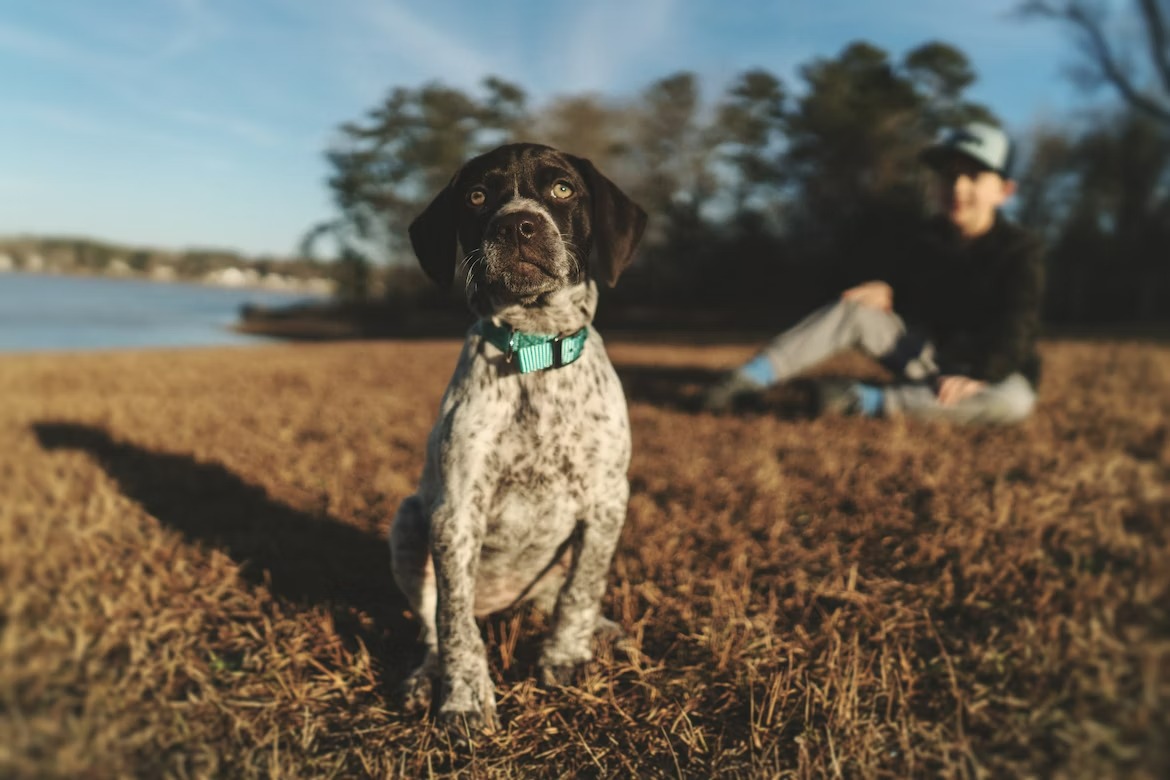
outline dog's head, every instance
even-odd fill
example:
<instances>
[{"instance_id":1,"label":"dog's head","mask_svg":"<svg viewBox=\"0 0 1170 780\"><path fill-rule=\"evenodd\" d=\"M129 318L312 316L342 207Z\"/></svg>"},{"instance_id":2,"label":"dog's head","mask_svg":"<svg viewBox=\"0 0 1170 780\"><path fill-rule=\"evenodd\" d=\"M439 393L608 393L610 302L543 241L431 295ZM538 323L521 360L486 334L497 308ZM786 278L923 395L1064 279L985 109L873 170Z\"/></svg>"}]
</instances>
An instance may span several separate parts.
<instances>
[{"instance_id":1,"label":"dog's head","mask_svg":"<svg viewBox=\"0 0 1170 780\"><path fill-rule=\"evenodd\" d=\"M587 160L536 144L510 144L469 160L412 224L409 231L413 248L424 270L440 287L450 287L456 268L456 240L464 253L461 270L466 276L468 298L474 308L533 302L552 292L584 282L592 273L612 287L629 263L646 224L646 213ZM590 258L595 249L595 270L590 272Z\"/></svg>"}]
</instances>

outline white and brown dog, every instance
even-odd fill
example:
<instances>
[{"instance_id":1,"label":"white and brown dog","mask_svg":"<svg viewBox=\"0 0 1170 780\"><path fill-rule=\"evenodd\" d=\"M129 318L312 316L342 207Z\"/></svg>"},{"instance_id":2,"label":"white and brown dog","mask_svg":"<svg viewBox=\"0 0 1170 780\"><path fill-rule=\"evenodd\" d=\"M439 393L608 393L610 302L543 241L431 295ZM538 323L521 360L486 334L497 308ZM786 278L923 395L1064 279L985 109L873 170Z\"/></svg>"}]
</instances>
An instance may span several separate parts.
<instances>
[{"instance_id":1,"label":"white and brown dog","mask_svg":"<svg viewBox=\"0 0 1170 780\"><path fill-rule=\"evenodd\" d=\"M489 730L498 724L493 683L476 619L530 599L551 611L551 627L539 660L545 684L564 684L591 656L594 633L614 626L599 613L607 575L626 514L631 443L626 403L620 382L591 323L599 297L595 276L612 286L629 263L646 224L646 214L588 161L538 144L512 144L469 160L410 227L411 242L424 270L441 286L450 287L456 268L458 238L468 303L480 320L470 329L429 438L420 488L401 504L389 533L394 577L421 622L426 659L405 683L409 707L430 708L434 693L440 721Z\"/></svg>"}]
</instances>

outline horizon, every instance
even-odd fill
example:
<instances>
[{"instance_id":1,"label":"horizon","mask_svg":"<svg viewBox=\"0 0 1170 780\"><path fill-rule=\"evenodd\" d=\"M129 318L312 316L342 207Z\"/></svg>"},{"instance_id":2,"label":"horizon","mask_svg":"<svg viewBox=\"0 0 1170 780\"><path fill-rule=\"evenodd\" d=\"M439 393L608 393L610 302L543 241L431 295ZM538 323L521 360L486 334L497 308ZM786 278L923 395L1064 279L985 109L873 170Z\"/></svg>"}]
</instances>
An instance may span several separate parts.
<instances>
[{"instance_id":1,"label":"horizon","mask_svg":"<svg viewBox=\"0 0 1170 780\"><path fill-rule=\"evenodd\" d=\"M0 67L23 76L4 85L10 120L0 131L2 146L0 237L68 237L166 251L211 250L255 256L299 257L298 241L312 226L334 215L325 152L340 123L360 119L393 88L436 82L475 93L485 77L496 76L523 88L534 111L558 97L593 92L615 99L632 98L657 80L684 70L698 75L709 105L736 76L752 68L766 69L800 94L799 68L815 58L836 56L850 41L867 40L895 58L930 40L946 41L966 53L978 78L966 95L991 107L1018 140L1037 124L1070 121L1077 111L1096 105L1066 75L1076 53L1072 39L1058 23L1017 18L1017 0L949 7L923 0L899 0L876 7L855 0L835 5L754 1L727 8L709 1L653 0L636 5L607 0L582 7L508 0L489 9L439 0L423 11L376 0L340 0L326 9L306 0L264 0L241 8L219 0L114 0L98 9L79 0L15 7L0 25Z\"/></svg>"},{"instance_id":2,"label":"horizon","mask_svg":"<svg viewBox=\"0 0 1170 780\"><path fill-rule=\"evenodd\" d=\"M107 238L103 236L80 233L0 233L0 252L6 251L5 245L23 242L83 242L104 245L127 251L141 251L165 254L218 253L238 255L243 260L256 261L269 259L279 261L293 261L309 259L324 260L333 260L333 258L310 257L294 252L280 254L264 251L254 253L228 246L220 246L204 244L170 245L163 245Z\"/></svg>"}]
</instances>

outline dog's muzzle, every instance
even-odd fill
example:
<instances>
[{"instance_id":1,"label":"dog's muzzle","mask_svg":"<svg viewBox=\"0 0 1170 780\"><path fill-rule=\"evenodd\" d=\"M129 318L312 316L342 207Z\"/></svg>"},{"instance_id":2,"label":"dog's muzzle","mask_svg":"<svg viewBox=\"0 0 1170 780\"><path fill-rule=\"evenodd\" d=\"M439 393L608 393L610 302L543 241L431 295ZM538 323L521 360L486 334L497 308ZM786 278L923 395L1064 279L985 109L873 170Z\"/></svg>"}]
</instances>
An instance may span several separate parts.
<instances>
[{"instance_id":1,"label":"dog's muzzle","mask_svg":"<svg viewBox=\"0 0 1170 780\"><path fill-rule=\"evenodd\" d=\"M500 213L489 222L484 234L483 247L487 262L484 269L485 281L493 288L523 295L545 292L559 286L569 279L571 268L569 255L558 230L547 215L533 210L518 209Z\"/></svg>"}]
</instances>

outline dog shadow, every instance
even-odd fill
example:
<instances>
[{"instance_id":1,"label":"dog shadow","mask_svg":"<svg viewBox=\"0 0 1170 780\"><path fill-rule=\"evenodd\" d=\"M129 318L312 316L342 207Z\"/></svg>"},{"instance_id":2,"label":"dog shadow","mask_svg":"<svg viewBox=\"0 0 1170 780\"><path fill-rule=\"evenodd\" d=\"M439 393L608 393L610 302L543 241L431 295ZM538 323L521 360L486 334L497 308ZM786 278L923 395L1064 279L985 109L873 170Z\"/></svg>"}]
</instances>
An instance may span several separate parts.
<instances>
[{"instance_id":1,"label":"dog shadow","mask_svg":"<svg viewBox=\"0 0 1170 780\"><path fill-rule=\"evenodd\" d=\"M252 585L262 585L281 600L308 607L321 606L329 610L341 639L351 648L359 638L385 665L384 686L389 694L421 658L416 627L402 614L408 605L393 583L386 540L345 524L325 514L305 512L271 499L263 488L247 482L220 464L199 461L187 455L157 452L113 438L101 428L71 422L39 422L31 427L44 450L77 450L89 454L115 481L121 491L163 524L180 532L188 541L220 549L240 565L243 578ZM371 620L362 620L356 612L365 613Z\"/></svg>"},{"instance_id":2,"label":"dog shadow","mask_svg":"<svg viewBox=\"0 0 1170 780\"><path fill-rule=\"evenodd\" d=\"M705 393L726 376L726 371L692 366L659 366L636 364L615 364L616 368L628 401L632 403L643 403L695 415L703 411ZM805 420L818 416L814 380L800 379L737 400L730 412L767 415L789 420Z\"/></svg>"},{"instance_id":3,"label":"dog shadow","mask_svg":"<svg viewBox=\"0 0 1170 780\"><path fill-rule=\"evenodd\" d=\"M667 407L677 411L696 412L701 410L704 392L718 381L722 375L721 371L692 366L664 366L633 364L614 364L627 398L631 402Z\"/></svg>"}]
</instances>

